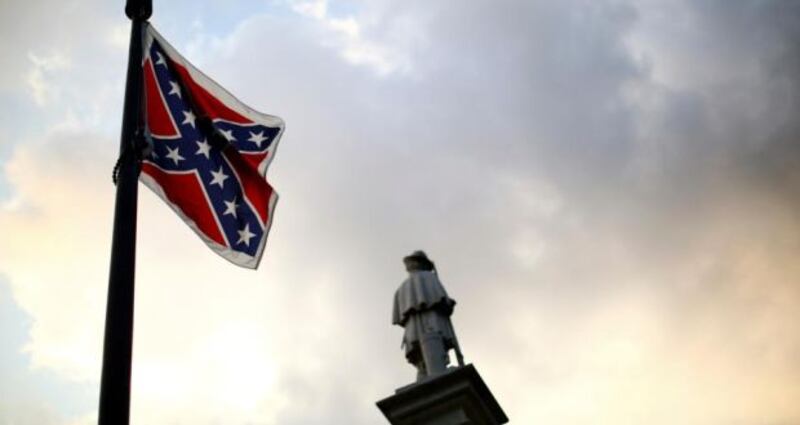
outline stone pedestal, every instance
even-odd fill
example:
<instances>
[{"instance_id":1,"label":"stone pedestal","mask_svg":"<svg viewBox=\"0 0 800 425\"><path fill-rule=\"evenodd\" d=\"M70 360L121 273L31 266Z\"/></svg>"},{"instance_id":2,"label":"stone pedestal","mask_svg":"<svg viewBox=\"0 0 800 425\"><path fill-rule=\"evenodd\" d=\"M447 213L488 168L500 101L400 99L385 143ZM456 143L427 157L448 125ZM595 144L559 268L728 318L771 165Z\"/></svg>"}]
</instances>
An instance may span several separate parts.
<instances>
[{"instance_id":1,"label":"stone pedestal","mask_svg":"<svg viewBox=\"0 0 800 425\"><path fill-rule=\"evenodd\" d=\"M392 425L496 425L508 423L508 419L472 364L463 367L455 368L433 378L398 389L394 395L377 402L377 405Z\"/></svg>"}]
</instances>

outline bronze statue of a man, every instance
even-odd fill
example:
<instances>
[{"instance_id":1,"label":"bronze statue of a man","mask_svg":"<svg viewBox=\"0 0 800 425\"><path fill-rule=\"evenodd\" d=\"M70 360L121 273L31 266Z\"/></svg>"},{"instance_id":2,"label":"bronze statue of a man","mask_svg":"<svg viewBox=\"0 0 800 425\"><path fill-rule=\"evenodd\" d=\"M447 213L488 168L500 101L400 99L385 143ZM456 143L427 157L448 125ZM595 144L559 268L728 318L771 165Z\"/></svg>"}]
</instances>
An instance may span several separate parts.
<instances>
[{"instance_id":1,"label":"bronze statue of a man","mask_svg":"<svg viewBox=\"0 0 800 425\"><path fill-rule=\"evenodd\" d=\"M417 251L403 259L409 277L404 281L395 293L392 323L404 327L403 346L407 360L417 368L417 381L446 372L449 361L448 350L455 349L460 367L464 364L450 318L456 302L448 296L440 281L433 262L421 251Z\"/></svg>"}]
</instances>

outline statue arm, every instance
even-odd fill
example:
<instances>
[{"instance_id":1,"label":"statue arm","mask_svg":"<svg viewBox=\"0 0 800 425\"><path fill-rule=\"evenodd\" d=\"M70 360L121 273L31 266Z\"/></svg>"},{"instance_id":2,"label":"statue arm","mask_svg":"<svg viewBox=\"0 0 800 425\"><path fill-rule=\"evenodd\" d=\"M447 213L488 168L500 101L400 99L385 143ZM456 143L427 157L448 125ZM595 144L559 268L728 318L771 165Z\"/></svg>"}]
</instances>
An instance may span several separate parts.
<instances>
[{"instance_id":1,"label":"statue arm","mask_svg":"<svg viewBox=\"0 0 800 425\"><path fill-rule=\"evenodd\" d=\"M398 295L399 291L395 292L393 307L392 320L392 324L401 326L405 326L406 318L402 315L399 304Z\"/></svg>"}]
</instances>

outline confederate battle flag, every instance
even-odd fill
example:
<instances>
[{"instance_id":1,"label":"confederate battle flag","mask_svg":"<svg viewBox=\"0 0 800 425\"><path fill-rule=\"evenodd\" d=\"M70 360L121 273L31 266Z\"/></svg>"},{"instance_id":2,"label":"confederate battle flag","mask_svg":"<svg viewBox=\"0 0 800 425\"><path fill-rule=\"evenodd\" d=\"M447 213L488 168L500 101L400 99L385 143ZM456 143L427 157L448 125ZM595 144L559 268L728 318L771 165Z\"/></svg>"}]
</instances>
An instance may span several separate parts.
<instances>
[{"instance_id":1,"label":"confederate battle flag","mask_svg":"<svg viewBox=\"0 0 800 425\"><path fill-rule=\"evenodd\" d=\"M149 149L142 163L140 180L157 194L190 226L211 249L235 264L250 268L257 267L263 252L278 196L266 179L266 173L284 129L284 123L280 118L255 111L242 103L193 66L162 38L151 25L145 24L143 44L144 120Z\"/></svg>"}]
</instances>

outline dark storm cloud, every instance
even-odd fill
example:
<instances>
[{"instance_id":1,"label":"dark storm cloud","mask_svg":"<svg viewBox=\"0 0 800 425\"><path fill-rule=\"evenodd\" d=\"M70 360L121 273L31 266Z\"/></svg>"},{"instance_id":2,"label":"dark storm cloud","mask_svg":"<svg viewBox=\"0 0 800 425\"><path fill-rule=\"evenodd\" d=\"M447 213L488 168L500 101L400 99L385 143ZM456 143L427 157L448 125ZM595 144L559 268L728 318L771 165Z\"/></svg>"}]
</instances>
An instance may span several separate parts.
<instances>
[{"instance_id":1,"label":"dark storm cloud","mask_svg":"<svg viewBox=\"0 0 800 425\"><path fill-rule=\"evenodd\" d=\"M357 84L355 100L344 111L330 104L334 119L359 128L331 138L348 141L346 148L335 144L334 167L347 163L348 172L329 180L341 188L353 188L342 207L341 189L323 203L339 201L337 230L326 230L338 245L349 246L360 269L351 289L369 300L387 298L388 289L371 286L392 274L390 251L424 247L433 252L461 305L458 318L468 344L490 334L510 337L506 324L532 328L525 338L538 339L531 322L514 322L515 315L527 310L560 331L567 341L577 337L593 313L626 294L641 291L654 295L670 343L702 351L706 340L728 341L731 361L758 355L758 345L790 357L797 354L798 340L778 328L788 310L770 307L774 293L784 293L789 304L797 304L796 269L786 265L798 252L797 227L797 119L797 7L787 3L726 2L676 5L659 18L656 4L519 2L493 4L443 5L422 8L405 4L391 8L375 37L409 16L424 16L425 27L411 55L415 76L376 84L368 79ZM667 29L660 42L640 55L631 49L631 39ZM516 243L534 252L532 265L521 264L512 251ZM503 356L503 345L473 347L473 356ZM778 341L742 337L765 329L788 337ZM661 80L659 73L672 69L684 70L679 81ZM542 380L561 366L557 362L539 368ZM648 28L645 16L654 14L660 27ZM797 370L788 359L779 366L796 375ZM378 316L382 307L365 308ZM370 258L381 261L379 265L364 264ZM760 317L742 324L740 317ZM521 353L507 355L513 363ZM674 356L691 356L676 349Z\"/></svg>"},{"instance_id":2,"label":"dark storm cloud","mask_svg":"<svg viewBox=\"0 0 800 425\"><path fill-rule=\"evenodd\" d=\"M698 240L737 197L748 198L768 178L790 189L784 178L794 168L796 116L794 54L796 8L786 3L712 3L676 5L678 23L662 17L661 25L688 28L686 36L670 40L668 48L682 52L686 64L673 64L657 50L646 52L649 58L636 58L626 40L637 35L642 16L658 6L614 2L486 2L463 7L455 4L385 6L380 23L364 30L364 36L391 44L393 29L412 19L420 25L418 39L411 47L412 76L370 77L367 69L332 67L332 55L287 56L276 65L277 80L254 92L254 97L283 97L283 87L297 87L315 95L313 104L290 103L286 119L314 124L294 130L294 144L282 147L285 180L314 182L290 193L326 212L315 234L328 236L314 250L350 256L344 263L363 261L364 251L380 257L384 268L390 266L391 257L376 252L424 245L449 261L468 287L479 289L488 278L510 274L522 285L552 278L567 286L596 287L609 252L626 251L618 261L669 265L684 262ZM516 270L508 251L511 240L527 226L548 248L538 272ZM520 205L515 191L539 187L551 188L560 207L557 216L544 219ZM699 78L676 88L653 81L654 67L682 66L714 70L712 82ZM366 265L353 285L376 297L369 282L385 279L385 273ZM781 204L792 198L785 190L768 196ZM630 87L640 91L652 104L628 96ZM457 256L449 254L451 243L460 247ZM302 156L305 166L293 165Z\"/></svg>"},{"instance_id":3,"label":"dark storm cloud","mask_svg":"<svg viewBox=\"0 0 800 425\"><path fill-rule=\"evenodd\" d=\"M420 155L409 154L407 162L422 170L448 167L469 168L476 183L460 195L473 210L495 208L488 215L509 216L508 199L497 199L496 174L511 174L523 180L543 181L554 186L566 205L566 213L573 213L584 223L576 229L562 228L555 243L568 245L571 232L593 233L599 241L619 240L633 250L653 250L650 261L682 260L686 247L738 197L763 196L795 209L798 150L797 137L797 8L787 3L718 2L686 5L685 21L673 25L690 27L688 36L676 38L669 47L683 52L683 64L665 63L658 50L648 52L653 67L687 66L712 75L710 81L701 77L680 87L664 86L651 79L654 71L627 48L626 39L648 29L636 27L639 15L649 13L648 6L600 3L568 4L510 2L462 8L455 6L427 12L429 44L413 57L424 80L407 96L394 92L402 122L416 122L401 133ZM480 242L467 245L487 247L502 245L504 224L516 231L519 222L510 220L499 223L484 222L489 231L480 228L481 221L468 222L454 234L472 233ZM454 199L453 186L433 187L411 176L407 181L421 197L427 192L439 199ZM450 227L458 226L459 206L431 200L423 204L444 207L443 216L454 217ZM632 87L655 99L655 107L628 98L626 91ZM495 198L498 205L485 205Z\"/></svg>"}]
</instances>

